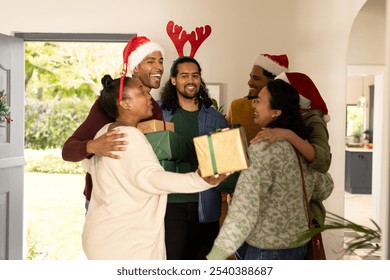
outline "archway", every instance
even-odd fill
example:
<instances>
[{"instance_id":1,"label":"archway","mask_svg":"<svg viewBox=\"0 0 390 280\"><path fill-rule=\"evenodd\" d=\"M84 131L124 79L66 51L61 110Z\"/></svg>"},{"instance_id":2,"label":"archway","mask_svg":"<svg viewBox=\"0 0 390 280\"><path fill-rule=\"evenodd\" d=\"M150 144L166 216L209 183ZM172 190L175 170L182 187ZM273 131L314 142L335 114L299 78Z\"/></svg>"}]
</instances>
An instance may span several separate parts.
<instances>
[{"instance_id":1,"label":"archway","mask_svg":"<svg viewBox=\"0 0 390 280\"><path fill-rule=\"evenodd\" d=\"M386 5L386 0L368 0L361 9L355 20L351 29L347 54L347 105L355 100L357 104L359 96L366 97L367 102L363 105L365 109L365 119L364 127L370 130L371 135L370 139L373 143L373 152L362 149L353 151L358 153L364 151L372 154L372 166L370 171L372 178L370 183L371 207L371 217L366 217L380 224L382 218L380 214L381 204L381 189L383 177L381 169L382 157L382 138L384 132L379 128L384 119L384 113L382 105L384 101L384 89L385 53ZM370 101L368 85L371 85L372 93L374 97ZM346 171L353 173L350 167L346 162Z\"/></svg>"}]
</instances>

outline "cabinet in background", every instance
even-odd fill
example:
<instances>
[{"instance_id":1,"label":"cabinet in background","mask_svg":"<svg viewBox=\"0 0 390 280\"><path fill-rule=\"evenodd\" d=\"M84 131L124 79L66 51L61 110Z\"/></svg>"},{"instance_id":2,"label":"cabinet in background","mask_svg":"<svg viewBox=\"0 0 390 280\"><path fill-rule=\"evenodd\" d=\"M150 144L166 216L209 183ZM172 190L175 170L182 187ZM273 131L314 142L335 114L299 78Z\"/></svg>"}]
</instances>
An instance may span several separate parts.
<instances>
[{"instance_id":1,"label":"cabinet in background","mask_svg":"<svg viewBox=\"0 0 390 280\"><path fill-rule=\"evenodd\" d=\"M352 194L371 194L372 188L372 150L360 149L352 150L346 150L345 165L345 190Z\"/></svg>"}]
</instances>

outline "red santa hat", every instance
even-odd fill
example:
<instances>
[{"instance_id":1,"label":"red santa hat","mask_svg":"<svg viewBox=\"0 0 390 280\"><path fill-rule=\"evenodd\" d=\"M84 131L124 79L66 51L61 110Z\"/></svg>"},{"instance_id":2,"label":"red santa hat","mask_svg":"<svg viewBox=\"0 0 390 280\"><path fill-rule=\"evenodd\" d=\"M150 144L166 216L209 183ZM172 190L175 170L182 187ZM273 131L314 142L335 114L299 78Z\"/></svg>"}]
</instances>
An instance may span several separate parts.
<instances>
[{"instance_id":1,"label":"red santa hat","mask_svg":"<svg viewBox=\"0 0 390 280\"><path fill-rule=\"evenodd\" d=\"M143 36L134 36L128 43L124 50L123 54L124 64L128 65L127 69L133 74L134 69L145 57L153 52L158 51L164 56L164 52L162 48L159 44L150 41L147 37Z\"/></svg>"},{"instance_id":2,"label":"red santa hat","mask_svg":"<svg viewBox=\"0 0 390 280\"><path fill-rule=\"evenodd\" d=\"M297 72L283 72L274 79L281 79L290 84L298 91L300 99L299 104L300 102L300 108L305 109L319 110L323 112L323 117L326 123L330 121L330 117L328 114L328 110L326 104L322 98L320 93L314 83L306 74Z\"/></svg>"},{"instance_id":3,"label":"red santa hat","mask_svg":"<svg viewBox=\"0 0 390 280\"><path fill-rule=\"evenodd\" d=\"M146 56L156 51L162 52L161 53L164 57L164 52L162 48L159 44L150 41L147 37L143 36L133 36L126 46L123 52L123 64L122 73L120 81L119 98L120 102L122 100L124 79L128 71L128 69L133 76L134 69Z\"/></svg>"},{"instance_id":4,"label":"red santa hat","mask_svg":"<svg viewBox=\"0 0 390 280\"><path fill-rule=\"evenodd\" d=\"M287 72L288 70L289 63L287 55L283 54L281 55L259 54L254 58L253 65L255 66L259 66L265 70L275 75L276 76L282 73L283 72Z\"/></svg>"}]
</instances>

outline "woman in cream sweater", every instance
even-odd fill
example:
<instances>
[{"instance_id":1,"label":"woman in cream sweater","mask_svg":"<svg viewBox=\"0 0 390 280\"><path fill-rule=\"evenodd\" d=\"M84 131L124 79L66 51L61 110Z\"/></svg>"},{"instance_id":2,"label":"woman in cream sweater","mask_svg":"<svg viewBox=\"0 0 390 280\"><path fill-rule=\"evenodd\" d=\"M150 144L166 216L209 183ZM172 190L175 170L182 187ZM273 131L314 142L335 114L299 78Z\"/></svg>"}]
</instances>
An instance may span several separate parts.
<instances>
[{"instance_id":1,"label":"woman in cream sweater","mask_svg":"<svg viewBox=\"0 0 390 280\"><path fill-rule=\"evenodd\" d=\"M138 80L127 77L123 79L123 98L119 98L120 86L120 79L114 79L107 75L102 78L103 89L101 93L101 104L105 111L116 121L105 126L96 134L95 138L110 130L117 128L127 135L123 140L129 143L124 151L118 151L119 159L107 157L95 156L88 160L84 160L83 164L92 177L94 187L82 235L83 249L88 259L166 259L164 239L164 218L168 193L177 192L186 193L203 191L216 185L227 176L201 178L197 172L182 174L173 173L164 171L145 136L136 127L139 121L152 115L152 108L151 97Z\"/></svg>"}]
</instances>

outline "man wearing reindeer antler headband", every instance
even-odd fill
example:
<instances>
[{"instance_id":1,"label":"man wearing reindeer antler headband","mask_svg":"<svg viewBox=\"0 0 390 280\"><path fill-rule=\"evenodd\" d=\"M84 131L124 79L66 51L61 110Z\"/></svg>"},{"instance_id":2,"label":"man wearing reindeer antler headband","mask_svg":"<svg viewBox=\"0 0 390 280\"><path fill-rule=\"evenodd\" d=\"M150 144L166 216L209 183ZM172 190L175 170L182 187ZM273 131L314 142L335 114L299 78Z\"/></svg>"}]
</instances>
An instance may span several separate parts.
<instances>
[{"instance_id":1,"label":"man wearing reindeer antler headband","mask_svg":"<svg viewBox=\"0 0 390 280\"><path fill-rule=\"evenodd\" d=\"M86 158L90 158L95 154L106 156L113 158L118 158L112 151L123 151L128 143L123 141L115 140L124 137L124 133L119 133L118 130L113 130L102 135L101 137L94 139L95 134L105 125L113 121L103 110L100 104L100 98L98 98L93 105L86 119L76 130L73 134L64 144L62 151L62 156L65 161L77 162ZM127 44L123 52L123 65L122 80L128 71L134 77L139 79L147 91L159 88L162 75L164 70L163 65L163 60L164 52L162 48L159 44L150 41L147 37L141 36L135 36ZM86 197L86 209L91 196L92 186L92 178L87 172L84 193ZM153 111L153 115L150 119L162 119L160 107L152 97Z\"/></svg>"},{"instance_id":2,"label":"man wearing reindeer antler headband","mask_svg":"<svg viewBox=\"0 0 390 280\"><path fill-rule=\"evenodd\" d=\"M232 101L226 117L229 125L235 124L239 124L244 127L247 137L248 142L253 139L260 130L260 126L253 123L254 113L252 105L252 99L256 98L263 87L267 85L268 81L275 78L275 77L283 72L287 72L289 63L287 55L279 55L259 54L254 58L253 65L248 83L249 88L249 92L247 96Z\"/></svg>"},{"instance_id":3,"label":"man wearing reindeer antler headband","mask_svg":"<svg viewBox=\"0 0 390 280\"><path fill-rule=\"evenodd\" d=\"M198 163L192 139L197 136L206 134L219 128L227 127L227 122L223 115L214 109L205 84L201 76L201 68L198 62L193 56L203 41L208 37L211 32L210 26L196 28L197 37L194 31L187 35L186 31L182 31L182 27L169 22L167 26L167 31L178 52L179 58L173 62L169 79L162 90L161 98L158 102L161 106L164 120L173 122L175 126L175 132L188 139L192 146L188 150L192 171L197 169ZM213 190L190 194L176 194L168 195L168 203L165 218L165 233L167 256L167 260L188 259L205 259L206 254L210 251L214 241L219 231L219 219L221 212L221 193L213 188ZM191 44L191 56L183 56L183 46L188 40Z\"/></svg>"}]
</instances>

